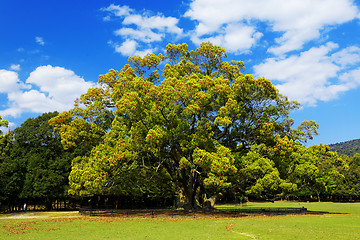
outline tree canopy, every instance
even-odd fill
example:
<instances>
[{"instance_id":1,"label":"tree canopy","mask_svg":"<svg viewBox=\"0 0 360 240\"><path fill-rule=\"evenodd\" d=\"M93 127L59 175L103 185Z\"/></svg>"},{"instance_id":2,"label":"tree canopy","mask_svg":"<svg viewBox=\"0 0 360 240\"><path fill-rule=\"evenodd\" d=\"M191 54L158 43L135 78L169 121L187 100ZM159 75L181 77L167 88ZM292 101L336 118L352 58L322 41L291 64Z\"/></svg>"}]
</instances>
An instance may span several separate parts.
<instances>
[{"instance_id":1,"label":"tree canopy","mask_svg":"<svg viewBox=\"0 0 360 240\"><path fill-rule=\"evenodd\" d=\"M129 57L129 62L120 71L112 70L100 76L97 87L91 88L77 99L73 109L59 113L45 113L35 119L29 118L17 129L0 134L0 203L19 204L23 201L41 199L50 209L52 200L62 198L69 194L77 196L91 196L95 199L111 196L111 199L177 199L177 206L188 209L212 207L220 197L239 198L252 198L272 200L278 197L289 197L321 199L359 199L359 155L349 156L336 154L326 145L303 146L307 140L318 134L316 121L303 121L297 128L289 116L290 112L299 108L300 104L280 94L271 81L263 77L255 78L245 72L243 61L226 61L226 50L209 42L201 44L196 50L189 50L186 44L168 44L165 54ZM8 122L0 118L0 126L8 127Z\"/></svg>"},{"instance_id":2,"label":"tree canopy","mask_svg":"<svg viewBox=\"0 0 360 240\"><path fill-rule=\"evenodd\" d=\"M225 61L226 51L222 48L209 43L202 43L198 49L191 52L186 44L176 45L168 44L165 55L148 54L144 57L135 56L129 58L129 64L125 65L120 71L112 70L99 78L99 86L91 89L78 99L74 109L61 113L49 122L61 135L63 146L67 149L81 149L82 155L73 160L70 178L70 192L78 195L95 194L121 194L129 192L141 194L170 194L175 191L179 199L179 206L190 208L204 205L210 200L235 186L239 186L239 180L252 165L262 166L253 183L257 189L269 184L268 179L273 179L273 184L288 190L295 189L294 185L284 178L280 164L276 164L276 156L283 154L274 150L272 159L253 149L263 145L270 148L283 144L297 144L317 134L317 124L312 121L305 121L297 128L293 128L294 121L289 118L290 111L299 108L299 103L289 100L278 92L270 80L243 74L244 66L242 61Z\"/></svg>"}]
</instances>

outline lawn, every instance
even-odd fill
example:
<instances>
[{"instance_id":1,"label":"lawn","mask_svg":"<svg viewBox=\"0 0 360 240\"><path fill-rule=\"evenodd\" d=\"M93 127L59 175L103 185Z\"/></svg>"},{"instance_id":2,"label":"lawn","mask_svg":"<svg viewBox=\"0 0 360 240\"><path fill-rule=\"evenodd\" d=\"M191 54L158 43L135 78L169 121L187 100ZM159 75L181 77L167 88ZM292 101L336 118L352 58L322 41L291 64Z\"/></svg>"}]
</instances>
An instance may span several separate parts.
<instances>
[{"instance_id":1,"label":"lawn","mask_svg":"<svg viewBox=\"0 0 360 240\"><path fill-rule=\"evenodd\" d=\"M198 240L207 239L360 239L360 203L308 203L286 202L276 202L274 203L249 203L241 207L305 207L312 211L330 212L330 214L316 215L311 214L305 215L278 216L268 217L216 218L212 217L198 218L188 217L182 218L178 217L172 218L159 217L155 218L112 218L86 217L80 216L76 213L53 212L47 213L30 213L11 215L0 215L0 239L82 239L86 240L97 239L194 239ZM235 207L233 205L220 205L219 208Z\"/></svg>"}]
</instances>

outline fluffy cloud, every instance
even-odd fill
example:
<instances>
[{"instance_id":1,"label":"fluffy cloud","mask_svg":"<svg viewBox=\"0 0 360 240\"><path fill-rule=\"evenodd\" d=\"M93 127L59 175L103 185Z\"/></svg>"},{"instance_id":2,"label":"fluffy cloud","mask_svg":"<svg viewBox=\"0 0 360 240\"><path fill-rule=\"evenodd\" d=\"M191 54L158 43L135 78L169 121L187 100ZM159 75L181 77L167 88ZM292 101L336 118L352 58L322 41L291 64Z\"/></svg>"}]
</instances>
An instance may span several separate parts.
<instances>
[{"instance_id":1,"label":"fluffy cloud","mask_svg":"<svg viewBox=\"0 0 360 240\"><path fill-rule=\"evenodd\" d=\"M5 70L0 70L0 93L5 93L18 90L19 86L19 82L18 75L16 72Z\"/></svg>"},{"instance_id":2,"label":"fluffy cloud","mask_svg":"<svg viewBox=\"0 0 360 240\"><path fill-rule=\"evenodd\" d=\"M111 42L111 44L115 49L115 51L120 53L125 56L138 55L143 55L153 51L154 47L151 45L162 42L169 34L176 37L183 35L183 30L177 26L179 19L172 17L166 17L160 14L155 15L151 15L148 13L138 14L135 10L130 8L127 6L121 6L113 4L106 8L102 8L101 10L109 14L103 19L106 21L110 21L112 17L122 18L122 27L114 31L115 36L120 36L123 40L121 44ZM139 51L140 48L146 50Z\"/></svg>"},{"instance_id":3,"label":"fluffy cloud","mask_svg":"<svg viewBox=\"0 0 360 240\"><path fill-rule=\"evenodd\" d=\"M0 70L0 83L8 82L7 86L2 84L0 92L7 94L8 106L6 109L0 111L0 116L6 116L10 115L16 117L24 112L41 113L51 111L62 111L67 110L73 107L74 100L87 90L89 87L93 87L94 84L87 82L82 78L76 75L73 71L60 67L54 67L49 65L39 67L31 73L25 84L20 81L16 72Z\"/></svg>"},{"instance_id":4,"label":"fluffy cloud","mask_svg":"<svg viewBox=\"0 0 360 240\"><path fill-rule=\"evenodd\" d=\"M120 17L128 15L132 12L132 8L131 10L128 6L122 6L111 4L111 5L105 8L103 8L100 10L111 13L115 16ZM110 20L111 18L111 16L109 15L105 17L104 20Z\"/></svg>"},{"instance_id":5,"label":"fluffy cloud","mask_svg":"<svg viewBox=\"0 0 360 240\"><path fill-rule=\"evenodd\" d=\"M139 45L141 46L137 41L130 39L126 39L125 41L120 44L109 41L109 43L115 50L115 52L119 53L125 56L140 56L142 57L149 53L153 53L158 49L155 49L150 47L143 50L137 50L139 49Z\"/></svg>"},{"instance_id":6,"label":"fluffy cloud","mask_svg":"<svg viewBox=\"0 0 360 240\"><path fill-rule=\"evenodd\" d=\"M114 47L116 52L120 53L125 56L129 56L136 52L137 46L137 42L133 40L130 40L128 39L120 45L117 45L117 43Z\"/></svg>"},{"instance_id":7,"label":"fluffy cloud","mask_svg":"<svg viewBox=\"0 0 360 240\"><path fill-rule=\"evenodd\" d=\"M234 52L241 51L243 47L239 45L245 43L248 49L255 44L261 35L256 29L260 22L265 23L270 31L282 34L275 39L274 46L267 50L276 55L280 55L295 50L301 49L305 43L318 38L322 30L327 27L347 22L357 17L359 11L351 0L294 0L290 1L276 0L259 0L255 1L239 0L226 0L222 1L212 0L194 0L190 5L190 9L186 12L184 16L196 21L197 25L194 31L196 38L202 40L211 37L222 40L220 44L225 46L227 37L234 33L225 29L234 24L247 25L253 30L242 32L244 40L239 42L238 47L233 47ZM236 36L240 39L242 37Z\"/></svg>"},{"instance_id":8,"label":"fluffy cloud","mask_svg":"<svg viewBox=\"0 0 360 240\"><path fill-rule=\"evenodd\" d=\"M36 43L37 43L42 46L46 45L45 44L45 43L42 37L37 36L36 38L35 36L35 39Z\"/></svg>"},{"instance_id":9,"label":"fluffy cloud","mask_svg":"<svg viewBox=\"0 0 360 240\"><path fill-rule=\"evenodd\" d=\"M215 44L224 47L228 51L234 53L244 53L248 52L250 48L256 44L263 34L259 32L257 32L253 26L249 26L242 24L228 24L225 28L214 36L205 38L201 38L196 34L191 37L191 40L195 43L199 45L200 43L205 41L209 41Z\"/></svg>"},{"instance_id":10,"label":"fluffy cloud","mask_svg":"<svg viewBox=\"0 0 360 240\"><path fill-rule=\"evenodd\" d=\"M254 66L255 74L259 76L264 76L274 81L280 92L285 95L294 100L299 100L302 104L311 105L315 105L319 101L328 101L337 98L340 93L347 91L360 85L360 78L358 77L359 69L356 69L356 65L360 62L360 49L356 47L352 46L336 52L339 46L331 42L319 47L314 47L309 50L296 55L293 55L287 58L270 58L265 60L264 63Z\"/></svg>"},{"instance_id":11,"label":"fluffy cloud","mask_svg":"<svg viewBox=\"0 0 360 240\"><path fill-rule=\"evenodd\" d=\"M147 43L149 43L157 41L161 41L165 34L163 33L156 33L152 31L149 29L143 29L139 30L139 29L126 28L122 28L116 31L115 30L115 35L121 36L124 38L133 39L130 41L139 41Z\"/></svg>"},{"instance_id":12,"label":"fluffy cloud","mask_svg":"<svg viewBox=\"0 0 360 240\"><path fill-rule=\"evenodd\" d=\"M193 0L183 17L191 19L196 27L185 34L182 28L178 27L179 22L178 18L164 16L160 14L152 14L144 11L140 13L127 6L113 5L100 9L108 14L103 20L109 21L114 18L122 20L122 27L113 32L122 38L124 42L114 44L113 47L125 46L131 41L135 41L136 49L116 51L126 56L135 54L141 48L148 52L158 43L162 42L170 35L178 37L190 36L191 41L198 45L204 41L211 41L226 48L230 52L238 54L249 52L254 46L258 45L262 37L270 33L276 37L269 44L268 52L278 56L297 50L301 50L305 44L320 37L330 28L357 18L360 14L359 10L351 0L294 0L290 1L278 0L258 0L254 1L238 0L226 0L222 1L212 0Z\"/></svg>"},{"instance_id":13,"label":"fluffy cloud","mask_svg":"<svg viewBox=\"0 0 360 240\"><path fill-rule=\"evenodd\" d=\"M12 64L10 67L11 70L16 71L20 71L21 69L20 64Z\"/></svg>"},{"instance_id":14,"label":"fluffy cloud","mask_svg":"<svg viewBox=\"0 0 360 240\"><path fill-rule=\"evenodd\" d=\"M340 78L339 78L342 84L346 85L349 89L355 88L359 86L360 86L360 67L356 69L355 69L340 75Z\"/></svg>"},{"instance_id":15,"label":"fluffy cloud","mask_svg":"<svg viewBox=\"0 0 360 240\"><path fill-rule=\"evenodd\" d=\"M48 93L49 97L56 100L65 99L61 101L66 104L73 103L73 100L77 97L79 97L79 93L86 92L87 89L93 85L93 84L87 82L82 78L76 75L73 71L60 67L53 67L51 65L38 67L35 71L33 71L30 75L26 82L27 83L38 86L43 93Z\"/></svg>"},{"instance_id":16,"label":"fluffy cloud","mask_svg":"<svg viewBox=\"0 0 360 240\"><path fill-rule=\"evenodd\" d=\"M144 11L140 13L126 6L112 5L102 10L108 14L104 20L121 19L121 27L113 33L122 39L121 43L111 43L115 51L125 56L134 55L144 56L146 53L158 51L160 45L171 36L173 41L177 37L189 37L191 41L197 45L204 41L210 41L225 48L228 52L236 54L251 53L255 46L261 46L255 50L268 57L260 64L254 67L254 74L267 77L274 81L281 92L292 99L297 100L306 105L316 105L318 101L328 101L337 97L342 93L359 86L359 77L357 77L360 60L360 48L347 45L345 49L341 42L337 43L329 42L325 44L326 34L341 24L350 22L360 16L359 10L353 0L258 0L254 1L238 0L193 0L189 5L188 9L182 17L192 20L195 27L186 33L178 26L179 19L158 14L150 14Z\"/></svg>"}]
</instances>

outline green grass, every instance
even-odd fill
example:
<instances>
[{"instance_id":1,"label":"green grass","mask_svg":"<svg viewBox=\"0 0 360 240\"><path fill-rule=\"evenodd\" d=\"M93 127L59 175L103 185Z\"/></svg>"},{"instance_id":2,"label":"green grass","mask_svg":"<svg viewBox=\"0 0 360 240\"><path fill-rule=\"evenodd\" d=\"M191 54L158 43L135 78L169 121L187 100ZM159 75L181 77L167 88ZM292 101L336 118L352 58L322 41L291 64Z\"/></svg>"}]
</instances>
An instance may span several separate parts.
<instances>
[{"instance_id":1,"label":"green grass","mask_svg":"<svg viewBox=\"0 0 360 240\"><path fill-rule=\"evenodd\" d=\"M97 239L194 239L198 240L207 239L360 239L360 203L307 203L287 202L278 202L274 203L247 203L245 207L305 207L312 211L325 211L333 214L262 217L230 218L195 218L190 217L180 218L125 218L108 218L80 217L70 213L44 213L38 214L28 213L24 216L20 215L15 218L10 218L6 215L0 215L0 239L82 239L86 240ZM221 205L220 208L233 208L233 205Z\"/></svg>"}]
</instances>

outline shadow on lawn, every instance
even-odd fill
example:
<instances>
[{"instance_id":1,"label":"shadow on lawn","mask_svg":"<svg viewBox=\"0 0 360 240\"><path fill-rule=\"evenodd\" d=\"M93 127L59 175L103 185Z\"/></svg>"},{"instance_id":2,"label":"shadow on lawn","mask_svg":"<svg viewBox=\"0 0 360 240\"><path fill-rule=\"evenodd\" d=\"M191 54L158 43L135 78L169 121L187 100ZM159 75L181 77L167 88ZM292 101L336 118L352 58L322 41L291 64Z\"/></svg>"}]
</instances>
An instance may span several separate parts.
<instances>
[{"instance_id":1,"label":"shadow on lawn","mask_svg":"<svg viewBox=\"0 0 360 240\"><path fill-rule=\"evenodd\" d=\"M117 209L80 209L79 212L82 215L90 216L113 217L148 217L152 218L157 217L172 217L170 218L179 217L238 217L261 216L268 216L291 215L304 215L309 214L313 215L334 214L345 214L343 213L339 213L320 211L308 211L307 208L301 207L303 208L243 208L239 209L239 208L219 210L220 209L204 210L183 210L161 209L125 209L121 210Z\"/></svg>"}]
</instances>

